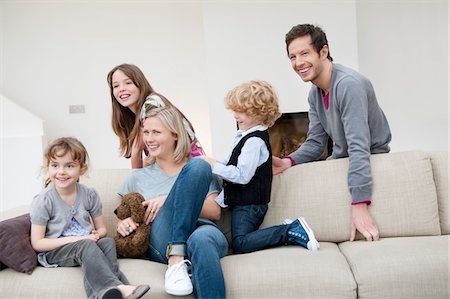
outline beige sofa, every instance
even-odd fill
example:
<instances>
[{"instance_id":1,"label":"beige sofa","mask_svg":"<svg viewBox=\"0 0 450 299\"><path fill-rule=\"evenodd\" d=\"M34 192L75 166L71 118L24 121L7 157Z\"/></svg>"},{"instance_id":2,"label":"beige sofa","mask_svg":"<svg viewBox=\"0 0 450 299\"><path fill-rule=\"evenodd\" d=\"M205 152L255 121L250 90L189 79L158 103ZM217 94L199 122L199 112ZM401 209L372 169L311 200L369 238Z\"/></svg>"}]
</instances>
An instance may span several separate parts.
<instances>
[{"instance_id":1,"label":"beige sofa","mask_svg":"<svg viewBox=\"0 0 450 299\"><path fill-rule=\"evenodd\" d=\"M356 241L349 242L351 218L350 197L347 187L348 159L317 162L300 165L274 177L272 199L263 227L280 223L283 219L304 216L314 230L322 248L315 253L299 247L289 246L265 250L249 254L227 256L222 259L228 298L440 298L449 298L449 240L450 225L448 191L448 152L425 153L417 151L377 155L372 156L373 200L370 210L379 227L381 240L377 242ZM0 271L0 298L81 298L85 296L80 268L46 269L38 266L30 276L7 269ZM112 212L119 200L115 193L131 170L92 170L89 177L83 182L96 188L101 196L110 235L114 235L116 220ZM121 268L133 284L149 283L152 289L144 298L166 298L163 285L166 266L149 261L132 259L120 259ZM27 211L21 208L1 214L1 219L13 217ZM221 223L229 234L229 213L225 214Z\"/></svg>"}]
</instances>

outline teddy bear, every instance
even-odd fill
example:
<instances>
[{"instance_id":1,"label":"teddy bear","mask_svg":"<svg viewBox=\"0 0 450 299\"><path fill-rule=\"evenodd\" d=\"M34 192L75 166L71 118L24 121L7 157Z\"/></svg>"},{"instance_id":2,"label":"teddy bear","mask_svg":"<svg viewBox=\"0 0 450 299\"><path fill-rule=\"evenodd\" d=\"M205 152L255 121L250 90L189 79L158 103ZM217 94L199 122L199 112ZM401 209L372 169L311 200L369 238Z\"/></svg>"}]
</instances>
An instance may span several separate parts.
<instances>
[{"instance_id":1,"label":"teddy bear","mask_svg":"<svg viewBox=\"0 0 450 299\"><path fill-rule=\"evenodd\" d=\"M136 192L131 192L122 197L121 203L114 212L118 218L122 220L131 217L134 222L139 224L136 230L127 236L124 237L117 232L115 238L117 254L120 257L125 257L136 258L145 256L148 249L149 243L148 239L151 227L150 224L145 224L144 217L146 209L142 204L144 200L143 196Z\"/></svg>"}]
</instances>

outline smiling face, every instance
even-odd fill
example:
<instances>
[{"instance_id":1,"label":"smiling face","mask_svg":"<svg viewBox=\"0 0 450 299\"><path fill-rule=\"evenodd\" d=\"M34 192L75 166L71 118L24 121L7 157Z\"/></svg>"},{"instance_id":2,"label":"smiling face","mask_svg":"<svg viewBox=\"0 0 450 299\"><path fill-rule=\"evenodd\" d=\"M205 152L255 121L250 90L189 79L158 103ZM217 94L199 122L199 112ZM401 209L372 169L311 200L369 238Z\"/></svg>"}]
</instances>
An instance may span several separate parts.
<instances>
[{"instance_id":1,"label":"smiling face","mask_svg":"<svg viewBox=\"0 0 450 299\"><path fill-rule=\"evenodd\" d=\"M178 140L177 136L173 133L163 124L159 118L155 117L148 117L144 122L143 132L143 136L144 142L148 150L150 156L156 158L156 160L161 159L173 159L174 154L177 140Z\"/></svg>"},{"instance_id":2,"label":"smiling face","mask_svg":"<svg viewBox=\"0 0 450 299\"><path fill-rule=\"evenodd\" d=\"M243 112L233 111L234 118L236 119L238 126L239 130L245 131L257 125L260 125L261 123L256 117L252 117L250 116L245 112Z\"/></svg>"},{"instance_id":3,"label":"smiling face","mask_svg":"<svg viewBox=\"0 0 450 299\"><path fill-rule=\"evenodd\" d=\"M325 65L328 61L327 57L328 53L328 46L323 46L319 53L314 49L310 35L307 35L295 38L288 46L288 53L291 63L293 69L301 78L305 82L311 82L316 85L322 78Z\"/></svg>"},{"instance_id":4,"label":"smiling face","mask_svg":"<svg viewBox=\"0 0 450 299\"><path fill-rule=\"evenodd\" d=\"M125 107L127 107L135 113L139 107L138 108L138 103L140 92L139 88L133 82L122 70L117 70L113 73L111 82L113 94L118 103Z\"/></svg>"},{"instance_id":5,"label":"smiling face","mask_svg":"<svg viewBox=\"0 0 450 299\"><path fill-rule=\"evenodd\" d=\"M58 151L54 157L50 159L48 167L48 176L55 186L57 190L63 189L68 191L72 191L76 189L76 184L84 171L82 170L79 162L73 160L72 155L68 150L63 156L63 151Z\"/></svg>"}]
</instances>

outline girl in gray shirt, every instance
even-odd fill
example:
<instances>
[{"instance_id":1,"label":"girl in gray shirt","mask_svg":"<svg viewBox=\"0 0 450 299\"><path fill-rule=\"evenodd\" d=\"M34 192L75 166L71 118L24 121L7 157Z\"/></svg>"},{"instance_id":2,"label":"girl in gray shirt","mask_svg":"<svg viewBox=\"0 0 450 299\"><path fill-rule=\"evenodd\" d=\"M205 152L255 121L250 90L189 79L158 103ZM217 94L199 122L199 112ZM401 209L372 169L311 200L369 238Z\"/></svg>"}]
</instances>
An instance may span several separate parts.
<instances>
[{"instance_id":1,"label":"girl in gray shirt","mask_svg":"<svg viewBox=\"0 0 450 299\"><path fill-rule=\"evenodd\" d=\"M88 170L88 155L84 146L76 138L60 138L50 143L44 154L44 168L47 172L46 188L33 199L30 212L31 222L31 242L35 251L39 252L38 261L43 267L66 267L81 266L84 273L84 284L87 296L91 298L140 298L150 289L148 285L133 286L128 284L128 280L119 269L114 240L106 236L106 229L102 212L102 207L99 196L95 190L78 183L79 177Z\"/></svg>"}]
</instances>

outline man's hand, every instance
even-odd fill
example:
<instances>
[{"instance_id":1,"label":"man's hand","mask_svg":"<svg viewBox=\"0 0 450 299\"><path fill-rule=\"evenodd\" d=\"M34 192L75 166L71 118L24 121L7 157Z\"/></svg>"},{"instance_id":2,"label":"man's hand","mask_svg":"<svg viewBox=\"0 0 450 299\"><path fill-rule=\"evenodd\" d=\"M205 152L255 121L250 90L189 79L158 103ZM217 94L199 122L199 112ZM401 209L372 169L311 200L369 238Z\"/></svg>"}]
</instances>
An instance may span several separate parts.
<instances>
[{"instance_id":1,"label":"man's hand","mask_svg":"<svg viewBox=\"0 0 450 299\"><path fill-rule=\"evenodd\" d=\"M272 156L272 165L273 175L274 175L278 174L291 167L291 161L288 159L282 159L275 156Z\"/></svg>"},{"instance_id":2,"label":"man's hand","mask_svg":"<svg viewBox=\"0 0 450 299\"><path fill-rule=\"evenodd\" d=\"M352 217L351 234L350 241L354 241L356 234L356 230L363 234L367 241L374 241L379 240L379 232L377 227L375 223L368 210L367 204L362 203L360 204L352 205Z\"/></svg>"}]
</instances>

